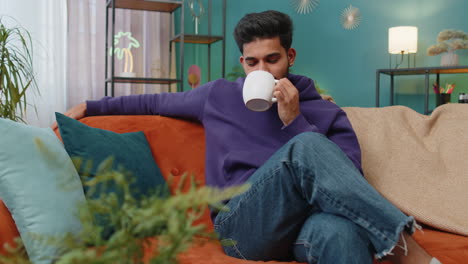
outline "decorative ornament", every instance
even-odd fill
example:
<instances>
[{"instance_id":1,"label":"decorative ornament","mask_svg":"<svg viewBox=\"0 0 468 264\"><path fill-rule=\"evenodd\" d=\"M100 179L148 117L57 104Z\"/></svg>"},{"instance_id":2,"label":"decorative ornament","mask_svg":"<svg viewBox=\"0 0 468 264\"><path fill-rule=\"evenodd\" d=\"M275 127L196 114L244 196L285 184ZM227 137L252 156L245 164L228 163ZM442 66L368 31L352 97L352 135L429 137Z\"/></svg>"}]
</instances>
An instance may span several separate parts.
<instances>
[{"instance_id":1,"label":"decorative ornament","mask_svg":"<svg viewBox=\"0 0 468 264\"><path fill-rule=\"evenodd\" d=\"M309 13L314 9L316 8L320 1L321 0L290 0L291 2L291 4L298 14L305 14Z\"/></svg>"},{"instance_id":2,"label":"decorative ornament","mask_svg":"<svg viewBox=\"0 0 468 264\"><path fill-rule=\"evenodd\" d=\"M350 6L344 9L341 16L341 23L344 29L351 30L359 26L361 18L360 10L357 8L350 5Z\"/></svg>"},{"instance_id":3,"label":"decorative ornament","mask_svg":"<svg viewBox=\"0 0 468 264\"><path fill-rule=\"evenodd\" d=\"M125 59L124 70L121 74L122 77L135 77L135 73L133 71L133 56L131 52L131 48L140 48L140 43L134 37L133 39L131 32L118 32L114 37L114 51L111 46L109 51L110 57L115 53L120 61L125 54ZM125 47L119 48L119 44L124 46L126 45L120 44L124 42L124 41L130 43Z\"/></svg>"},{"instance_id":4,"label":"decorative ornament","mask_svg":"<svg viewBox=\"0 0 468 264\"><path fill-rule=\"evenodd\" d=\"M202 0L189 0L187 1L190 11L192 17L195 22L195 34L198 34L198 26L200 23L200 18L204 15L205 11L204 7L202 3Z\"/></svg>"},{"instance_id":5,"label":"decorative ornament","mask_svg":"<svg viewBox=\"0 0 468 264\"><path fill-rule=\"evenodd\" d=\"M193 89L199 86L200 82L201 69L196 65L191 65L188 70L188 82L190 85L192 89Z\"/></svg>"}]
</instances>

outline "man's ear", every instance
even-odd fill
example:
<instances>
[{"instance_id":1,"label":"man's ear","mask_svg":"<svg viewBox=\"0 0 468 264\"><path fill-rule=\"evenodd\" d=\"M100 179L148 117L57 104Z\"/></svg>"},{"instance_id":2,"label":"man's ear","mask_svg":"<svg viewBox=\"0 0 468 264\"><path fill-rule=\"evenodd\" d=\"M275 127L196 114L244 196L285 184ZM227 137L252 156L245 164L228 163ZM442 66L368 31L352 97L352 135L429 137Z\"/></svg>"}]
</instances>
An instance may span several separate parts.
<instances>
[{"instance_id":1,"label":"man's ear","mask_svg":"<svg viewBox=\"0 0 468 264\"><path fill-rule=\"evenodd\" d=\"M295 62L296 54L296 50L294 48L290 48L289 50L288 48L287 54L288 58L288 62L290 67L293 66L294 62Z\"/></svg>"},{"instance_id":2,"label":"man's ear","mask_svg":"<svg viewBox=\"0 0 468 264\"><path fill-rule=\"evenodd\" d=\"M244 72L247 76L245 61L245 58L242 56L241 55L239 59L240 65L244 71Z\"/></svg>"}]
</instances>

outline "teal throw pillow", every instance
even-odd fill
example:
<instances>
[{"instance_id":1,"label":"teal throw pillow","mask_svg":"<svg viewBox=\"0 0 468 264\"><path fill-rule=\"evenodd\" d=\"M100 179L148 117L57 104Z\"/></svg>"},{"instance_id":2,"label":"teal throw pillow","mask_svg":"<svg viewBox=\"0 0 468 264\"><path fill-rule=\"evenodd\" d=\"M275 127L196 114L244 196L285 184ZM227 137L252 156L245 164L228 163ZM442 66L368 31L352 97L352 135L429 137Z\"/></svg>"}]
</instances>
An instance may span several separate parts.
<instances>
[{"instance_id":1,"label":"teal throw pillow","mask_svg":"<svg viewBox=\"0 0 468 264\"><path fill-rule=\"evenodd\" d=\"M15 222L31 262L37 264L51 264L53 259L59 255L60 238L66 233L77 234L83 229L78 216L78 207L86 202L80 179L69 156L64 149L62 144L51 129L35 127L0 118L0 197L8 208ZM57 243L50 243L47 238L59 239Z\"/></svg>"},{"instance_id":2,"label":"teal throw pillow","mask_svg":"<svg viewBox=\"0 0 468 264\"><path fill-rule=\"evenodd\" d=\"M87 160L92 162L92 166L90 171L91 177L95 174L100 163L111 156L115 159L113 165L115 169L122 167L131 173L134 178L131 188L135 198L151 195L157 190L162 196L170 193L166 182L152 155L148 142L143 132L122 133L121 134L106 130L91 127L57 112L56 118L65 148L70 157L78 157L82 159L85 164ZM77 168L80 175L84 175L89 168L84 169L85 165L83 168ZM112 192L112 189L107 190Z\"/></svg>"}]
</instances>

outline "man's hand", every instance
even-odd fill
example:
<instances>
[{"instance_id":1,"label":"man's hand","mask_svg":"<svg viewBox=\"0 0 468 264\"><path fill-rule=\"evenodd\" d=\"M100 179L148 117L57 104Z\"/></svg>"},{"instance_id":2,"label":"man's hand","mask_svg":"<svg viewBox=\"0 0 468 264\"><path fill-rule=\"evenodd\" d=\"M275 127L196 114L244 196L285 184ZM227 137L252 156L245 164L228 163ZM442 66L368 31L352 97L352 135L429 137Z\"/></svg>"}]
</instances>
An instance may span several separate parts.
<instances>
[{"instance_id":1,"label":"man's hand","mask_svg":"<svg viewBox=\"0 0 468 264\"><path fill-rule=\"evenodd\" d=\"M67 111L64 114L64 115L77 120L82 118L86 116L86 103L81 103L71 108ZM54 131L57 127L57 122L54 122L51 127Z\"/></svg>"},{"instance_id":2,"label":"man's hand","mask_svg":"<svg viewBox=\"0 0 468 264\"><path fill-rule=\"evenodd\" d=\"M297 88L286 78L282 78L277 82L273 95L277 98L278 106L278 113L279 117L282 121L285 126L289 125L300 113L299 104L299 93Z\"/></svg>"}]
</instances>

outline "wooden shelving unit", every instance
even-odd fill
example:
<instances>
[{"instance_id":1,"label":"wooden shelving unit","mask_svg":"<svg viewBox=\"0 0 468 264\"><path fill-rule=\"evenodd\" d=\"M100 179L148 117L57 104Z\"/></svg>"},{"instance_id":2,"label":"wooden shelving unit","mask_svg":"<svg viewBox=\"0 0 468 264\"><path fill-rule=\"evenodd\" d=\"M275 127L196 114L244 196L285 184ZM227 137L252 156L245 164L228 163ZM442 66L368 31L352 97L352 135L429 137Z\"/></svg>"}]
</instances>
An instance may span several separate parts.
<instances>
[{"instance_id":1,"label":"wooden shelving unit","mask_svg":"<svg viewBox=\"0 0 468 264\"><path fill-rule=\"evenodd\" d=\"M172 13L182 5L182 1L159 1L137 0L115 0L115 8L129 9L140 10L152 11L161 12L167 12ZM108 1L108 3L110 2L112 1Z\"/></svg>"},{"instance_id":2,"label":"wooden shelving unit","mask_svg":"<svg viewBox=\"0 0 468 264\"><path fill-rule=\"evenodd\" d=\"M184 34L184 41L185 43L204 44L212 44L216 42L224 39L224 37L222 36L199 35L188 34ZM176 42L180 42L181 40L181 36L180 34L176 36L170 41Z\"/></svg>"},{"instance_id":3,"label":"wooden shelving unit","mask_svg":"<svg viewBox=\"0 0 468 264\"><path fill-rule=\"evenodd\" d=\"M225 50L226 4L226 0L223 0L223 30L222 35L218 36L211 35L212 0L208 0L208 35L203 35L185 34L184 27L184 17L185 13L184 0L107 0L106 23L106 50L105 73L105 95L108 96L110 87L110 95L114 96L114 83L167 84L179 83L179 91L183 91L184 65L184 43L201 44L208 45L208 76L210 76L210 63L211 49L210 45L219 41L223 41L222 54L222 78L225 74L225 64L224 66ZM170 42L179 43L179 71L176 79L166 78L145 78L119 77L115 76L115 57L113 55L109 66L108 63L108 52L109 46L114 50L114 40L109 44L109 34L111 37L115 35L115 9L126 9L148 11L170 13L172 16L176 10L180 9L180 27L179 34L171 38ZM170 44L169 57L171 57L172 51L172 46ZM109 25L110 12L112 21Z\"/></svg>"}]
</instances>

